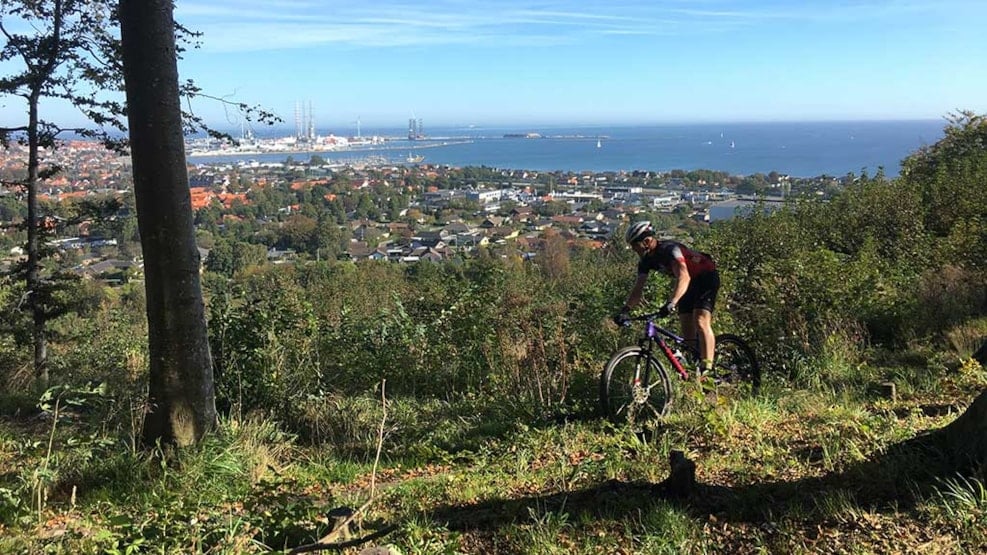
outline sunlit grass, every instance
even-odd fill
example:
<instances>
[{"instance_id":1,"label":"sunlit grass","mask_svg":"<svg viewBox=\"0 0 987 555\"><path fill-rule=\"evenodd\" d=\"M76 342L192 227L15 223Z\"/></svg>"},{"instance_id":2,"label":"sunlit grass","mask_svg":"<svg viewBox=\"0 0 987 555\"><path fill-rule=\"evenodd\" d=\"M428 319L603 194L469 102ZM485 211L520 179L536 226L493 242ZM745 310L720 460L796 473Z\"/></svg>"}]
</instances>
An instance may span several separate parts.
<instances>
[{"instance_id":1,"label":"sunlit grass","mask_svg":"<svg viewBox=\"0 0 987 555\"><path fill-rule=\"evenodd\" d=\"M701 532L701 526L691 517L680 509L666 502L658 501L652 506L644 508L630 516L627 531L633 538L636 551L642 553L666 554L693 553L702 553L708 548Z\"/></svg>"},{"instance_id":2,"label":"sunlit grass","mask_svg":"<svg viewBox=\"0 0 987 555\"><path fill-rule=\"evenodd\" d=\"M904 407L943 386L926 378L925 371L901 370L895 375L910 397L897 401L875 399L870 388L880 373L869 369L860 376L843 375L844 388L821 382L814 387L798 387L778 377L768 377L761 395L722 402L692 382L675 382L680 393L672 415L655 432L639 438L626 429L593 418L556 423L534 422L454 401L397 399L390 403L374 500L366 517L371 524L394 523L399 529L382 541L403 553L700 553L729 551L728 545L743 545L768 552L812 552L812 541L801 537L810 521L825 529L854 523L919 518L905 511L885 514L867 504L866 487L912 487L895 481L911 469L889 463L870 476L847 474L847 480L867 480L854 487L824 489L811 496L788 498L776 505L765 501L765 495L780 495L799 482L836 474L881 454L884 449L944 421ZM95 460L78 460L70 482L53 489L64 492L80 485L73 509L65 493L50 498L47 516L82 515L53 544L56 552L98 553L145 544L177 552L251 553L308 543L326 530L325 511L336 506L360 506L368 497L381 412L379 399L370 393L353 398L328 398L317 405L330 411L312 423L322 427L316 442L308 443L267 418L223 419L218 432L197 447L161 460L121 448ZM920 512L926 518L949 523L958 544L974 550L985 545L983 483L958 478L941 483L940 494L925 497ZM652 489L669 475L668 456L677 449L695 462L703 494L681 505L655 496ZM18 431L0 430L0 460L16 473L24 471ZM17 552L41 548L16 521L8 521L0 547ZM857 538L842 545L851 552L881 551L871 540ZM974 383L982 369L971 367L953 375L953 384ZM0 483L14 499L25 495L9 480ZM464 514L458 526L450 526L440 515ZM97 538L71 530L102 530ZM478 518L483 526L473 529L469 518ZM719 507L709 514L694 508Z\"/></svg>"},{"instance_id":3,"label":"sunlit grass","mask_svg":"<svg viewBox=\"0 0 987 555\"><path fill-rule=\"evenodd\" d=\"M918 506L918 510L931 524L956 537L957 551L982 553L987 549L987 490L982 479L957 474L939 478L931 494L927 495Z\"/></svg>"}]
</instances>

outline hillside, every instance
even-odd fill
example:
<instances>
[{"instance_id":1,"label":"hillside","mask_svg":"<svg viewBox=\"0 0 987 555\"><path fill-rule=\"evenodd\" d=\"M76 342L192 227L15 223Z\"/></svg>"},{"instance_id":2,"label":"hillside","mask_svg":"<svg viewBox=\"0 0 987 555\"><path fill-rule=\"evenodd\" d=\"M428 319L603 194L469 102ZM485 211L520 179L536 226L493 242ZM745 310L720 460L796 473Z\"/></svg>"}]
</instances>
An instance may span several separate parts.
<instances>
[{"instance_id":1,"label":"hillside","mask_svg":"<svg viewBox=\"0 0 987 555\"><path fill-rule=\"evenodd\" d=\"M896 552L969 553L987 550L987 494L985 490L987 372L972 356L987 335L987 191L987 125L982 117L962 113L952 121L943 140L908 157L901 178L861 176L827 201L808 200L688 231L697 248L714 254L723 275L715 331L737 333L752 342L765 369L761 393L727 400L694 381L675 381L674 410L657 430L639 436L598 414L598 372L613 351L636 341L636 335L609 322L633 281L636 257L616 241L601 249L570 248L564 240L547 241L536 257L477 256L439 264L306 260L203 275L220 424L201 444L181 450L139 448L148 367L143 289L137 281L112 289L87 281L67 291L78 308L51 322L51 389L32 395L26 325L16 307L23 292L16 283L0 283L0 300L5 307L0 346L0 553L250 553L285 551L323 538L348 511L357 515L340 542L379 532L373 543L401 553L875 553ZM696 486L684 492L665 482L676 450L695 464ZM669 283L655 278L646 298L662 298Z\"/></svg>"}]
</instances>

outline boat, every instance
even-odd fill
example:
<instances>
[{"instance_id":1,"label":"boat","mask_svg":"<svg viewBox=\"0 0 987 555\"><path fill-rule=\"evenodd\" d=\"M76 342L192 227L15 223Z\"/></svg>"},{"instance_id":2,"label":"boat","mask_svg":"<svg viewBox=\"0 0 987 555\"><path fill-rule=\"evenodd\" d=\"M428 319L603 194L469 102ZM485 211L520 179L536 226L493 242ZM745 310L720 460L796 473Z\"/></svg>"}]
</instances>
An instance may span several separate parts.
<instances>
[{"instance_id":1,"label":"boat","mask_svg":"<svg viewBox=\"0 0 987 555\"><path fill-rule=\"evenodd\" d=\"M410 153L409 153L407 159L406 157L406 162L412 164L419 163L423 161L425 156L421 155L414 155Z\"/></svg>"}]
</instances>

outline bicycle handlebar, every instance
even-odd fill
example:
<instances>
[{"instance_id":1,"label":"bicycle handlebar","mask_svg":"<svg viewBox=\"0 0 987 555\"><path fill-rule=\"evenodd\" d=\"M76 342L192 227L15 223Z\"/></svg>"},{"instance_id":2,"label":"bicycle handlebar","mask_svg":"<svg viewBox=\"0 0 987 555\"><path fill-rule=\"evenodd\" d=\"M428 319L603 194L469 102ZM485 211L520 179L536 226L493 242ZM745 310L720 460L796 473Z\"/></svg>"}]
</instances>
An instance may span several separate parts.
<instances>
[{"instance_id":1,"label":"bicycle handlebar","mask_svg":"<svg viewBox=\"0 0 987 555\"><path fill-rule=\"evenodd\" d=\"M642 321L663 318L667 318L672 316L672 314L667 314L663 315L659 312L652 312L634 316L629 316L627 321Z\"/></svg>"},{"instance_id":2,"label":"bicycle handlebar","mask_svg":"<svg viewBox=\"0 0 987 555\"><path fill-rule=\"evenodd\" d=\"M660 312L649 312L651 313L640 314L642 315L632 316L628 315L621 324L624 327L630 327L633 322L647 321L662 318L666 318L671 316L671 314L667 314L663 316Z\"/></svg>"}]
</instances>

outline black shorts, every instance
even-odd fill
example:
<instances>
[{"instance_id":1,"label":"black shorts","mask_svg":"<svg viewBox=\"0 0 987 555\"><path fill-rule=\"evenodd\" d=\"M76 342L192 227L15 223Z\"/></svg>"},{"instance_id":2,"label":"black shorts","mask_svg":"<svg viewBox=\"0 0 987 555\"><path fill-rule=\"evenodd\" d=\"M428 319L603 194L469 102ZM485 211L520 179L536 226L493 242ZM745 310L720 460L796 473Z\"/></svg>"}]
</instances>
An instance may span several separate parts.
<instances>
[{"instance_id":1,"label":"black shorts","mask_svg":"<svg viewBox=\"0 0 987 555\"><path fill-rule=\"evenodd\" d=\"M679 301L678 306L679 313L690 313L697 309L704 309L713 312L720 285L720 279L717 271L713 270L699 275L691 279L687 291Z\"/></svg>"}]
</instances>

